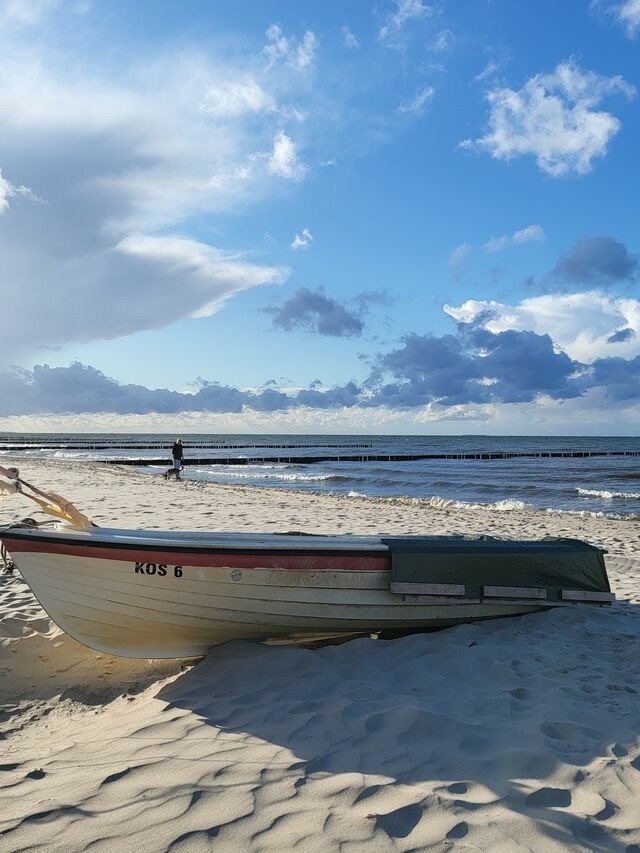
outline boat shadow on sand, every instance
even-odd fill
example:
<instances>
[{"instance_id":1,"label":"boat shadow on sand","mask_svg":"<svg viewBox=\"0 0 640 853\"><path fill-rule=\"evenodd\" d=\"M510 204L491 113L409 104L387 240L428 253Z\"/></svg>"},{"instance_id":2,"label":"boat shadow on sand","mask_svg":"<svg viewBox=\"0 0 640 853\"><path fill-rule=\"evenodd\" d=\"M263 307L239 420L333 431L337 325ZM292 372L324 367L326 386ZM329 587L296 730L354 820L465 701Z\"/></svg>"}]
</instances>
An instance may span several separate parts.
<instances>
[{"instance_id":1,"label":"boat shadow on sand","mask_svg":"<svg viewBox=\"0 0 640 853\"><path fill-rule=\"evenodd\" d=\"M638 686L640 682L640 606L621 602L607 609L583 606L405 636L394 640L363 638L315 649L234 642L218 647L192 669L160 689L157 698L167 703L166 713L187 711L219 736L247 745L257 740L271 745L281 774L290 776L296 790L340 774L364 774L358 781L345 776L345 785L354 785L354 805L368 801L366 810L375 812L377 795L388 786L408 786L403 806L373 816L391 837L407 837L435 801L460 817L452 838L466 835L473 812L493 804L540 821L549 840L611 850L640 850L623 842L606 822L619 811L630 790L640 797Z\"/></svg>"},{"instance_id":2,"label":"boat shadow on sand","mask_svg":"<svg viewBox=\"0 0 640 853\"><path fill-rule=\"evenodd\" d=\"M64 700L90 708L125 699L131 709L129 765L155 760L156 737L165 760L178 768L193 791L260 790L266 783L278 783L311 812L337 796L351 823L375 820L376 831L415 847L435 814L446 814L447 840L472 839L494 821L502 839L531 819L549 844L638 853L637 820L629 811L640 796L640 606L623 601L604 608L583 605L388 639L361 638L314 648L235 641L217 647L198 662L128 660L95 654L60 632L43 615L20 578L3 579L3 593L15 617L0 657L4 672L0 693L6 711L1 729L8 738L38 712L37 703ZM136 694L145 691L140 716L136 716ZM113 749L120 750L123 731L114 733ZM151 715L150 698L163 703ZM207 832L216 836L224 822Z\"/></svg>"}]
</instances>

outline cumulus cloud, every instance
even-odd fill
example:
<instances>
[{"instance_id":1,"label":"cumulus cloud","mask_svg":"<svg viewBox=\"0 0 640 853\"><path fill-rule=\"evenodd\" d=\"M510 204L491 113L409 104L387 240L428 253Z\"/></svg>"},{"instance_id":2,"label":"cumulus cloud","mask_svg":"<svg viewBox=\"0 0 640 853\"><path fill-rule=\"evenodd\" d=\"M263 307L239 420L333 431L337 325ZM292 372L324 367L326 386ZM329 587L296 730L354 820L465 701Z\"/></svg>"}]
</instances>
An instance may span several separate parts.
<instances>
[{"instance_id":1,"label":"cumulus cloud","mask_svg":"<svg viewBox=\"0 0 640 853\"><path fill-rule=\"evenodd\" d=\"M604 397L617 403L621 402L636 401L640 398L640 355L631 360L626 360L620 357L613 357L597 360L591 365L588 373L584 379L584 384L589 387L595 387L604 389Z\"/></svg>"},{"instance_id":2,"label":"cumulus cloud","mask_svg":"<svg viewBox=\"0 0 640 853\"><path fill-rule=\"evenodd\" d=\"M76 413L113 413L121 415L159 413L174 414L180 412L239 413L247 408L256 412L274 412L303 407L331 408L355 405L362 391L353 382L320 391L314 388L288 393L269 387L256 390L246 390L203 379L196 380L197 392L185 393L164 389L150 389L140 385L122 384L90 366L75 363L67 367L52 368L45 365L36 365L32 371L17 370L0 374L0 417L41 414L54 415Z\"/></svg>"},{"instance_id":3,"label":"cumulus cloud","mask_svg":"<svg viewBox=\"0 0 640 853\"><path fill-rule=\"evenodd\" d=\"M293 295L280 306L267 308L266 312L272 314L274 326L289 331L304 329L321 335L337 337L359 336L363 332L364 324L358 313L349 310L336 300L325 295L321 289L314 291L304 287L297 289Z\"/></svg>"},{"instance_id":4,"label":"cumulus cloud","mask_svg":"<svg viewBox=\"0 0 640 853\"><path fill-rule=\"evenodd\" d=\"M393 375L394 381L382 385L370 402L377 405L413 406L435 401L445 406L473 403L503 402L510 403L529 402L543 394L555 399L566 399L579 395L580 390L570 381L578 366L564 353L555 351L550 336L511 330L495 334L477 327L469 331L437 338L429 335L408 335L401 347L379 359L379 369Z\"/></svg>"},{"instance_id":5,"label":"cumulus cloud","mask_svg":"<svg viewBox=\"0 0 640 853\"><path fill-rule=\"evenodd\" d=\"M523 300L517 304L512 305L491 301L469 300L458 306L444 305L443 310L460 324L482 328L495 334L510 330L549 334L556 346L574 360L588 364L599 358L606 358L613 354L632 359L640 354L640 300L631 298L618 298L596 291L571 294L554 293ZM621 335L615 336L622 330L630 330Z\"/></svg>"},{"instance_id":6,"label":"cumulus cloud","mask_svg":"<svg viewBox=\"0 0 640 853\"><path fill-rule=\"evenodd\" d=\"M496 238L492 238L483 245L483 249L489 253L498 253L507 249L514 245L520 245L533 242L542 242L545 238L544 230L538 225L532 225L515 232L510 236L503 236Z\"/></svg>"},{"instance_id":7,"label":"cumulus cloud","mask_svg":"<svg viewBox=\"0 0 640 853\"><path fill-rule=\"evenodd\" d=\"M305 249L309 247L314 238L312 234L308 228L304 228L300 234L295 234L290 246L291 249L296 250Z\"/></svg>"},{"instance_id":8,"label":"cumulus cloud","mask_svg":"<svg viewBox=\"0 0 640 853\"><path fill-rule=\"evenodd\" d=\"M307 166L298 159L296 145L291 138L286 135L283 131L279 131L273 139L273 147L268 162L268 170L271 174L296 182L302 181L307 171Z\"/></svg>"},{"instance_id":9,"label":"cumulus cloud","mask_svg":"<svg viewBox=\"0 0 640 853\"><path fill-rule=\"evenodd\" d=\"M407 22L421 18L433 16L433 7L425 4L420 0L394 0L394 8L387 13L383 26L379 29L379 38L383 41L392 39L395 36L402 30Z\"/></svg>"},{"instance_id":10,"label":"cumulus cloud","mask_svg":"<svg viewBox=\"0 0 640 853\"><path fill-rule=\"evenodd\" d=\"M10 206L11 201L21 196L33 202L43 202L31 189L25 186L16 186L11 183L4 177L0 167L0 215L6 213Z\"/></svg>"},{"instance_id":11,"label":"cumulus cloud","mask_svg":"<svg viewBox=\"0 0 640 853\"><path fill-rule=\"evenodd\" d=\"M593 293L541 297L512 306L491 302L467 302L458 307L445 306L445 311L457 321L457 332L440 336L409 334L396 347L375 357L370 375L361 384L352 381L324 390L316 380L306 389L282 389L269 382L259 389L244 389L201 378L194 383L196 389L192 394L120 383L92 367L79 364L57 368L40 365L29 371L0 372L0 417L94 413L143 416L152 413L261 413L350 409L421 410L425 419L474 417L491 407L506 404L545 406L545 401L570 401L594 394L605 404L640 404L640 300L616 300ZM322 334L341 336L359 332L360 318L323 294L301 288L280 309L270 309L276 323L285 329L308 328Z\"/></svg>"},{"instance_id":12,"label":"cumulus cloud","mask_svg":"<svg viewBox=\"0 0 640 853\"><path fill-rule=\"evenodd\" d=\"M636 338L636 334L633 329L626 327L611 334L607 339L607 343L613 344L620 343L632 340Z\"/></svg>"},{"instance_id":13,"label":"cumulus cloud","mask_svg":"<svg viewBox=\"0 0 640 853\"><path fill-rule=\"evenodd\" d=\"M596 109L605 97L619 93L629 98L635 96L637 90L620 76L606 77L579 68L572 60L557 66L551 74L538 74L528 80L519 91L500 86L489 91L487 99L490 106L489 129L486 135L475 140L465 140L461 145L466 148L478 148L488 151L493 158L508 160L520 156L532 155L539 168L547 174L557 177L573 172L582 176L593 168L593 160L606 154L608 144L621 128L621 122L611 113Z\"/></svg>"},{"instance_id":14,"label":"cumulus cloud","mask_svg":"<svg viewBox=\"0 0 640 853\"><path fill-rule=\"evenodd\" d=\"M564 281L590 285L608 285L618 282L632 280L637 274L640 264L640 257L630 253L624 244L608 236L586 236L577 240L568 252L559 259L551 275Z\"/></svg>"}]
</instances>

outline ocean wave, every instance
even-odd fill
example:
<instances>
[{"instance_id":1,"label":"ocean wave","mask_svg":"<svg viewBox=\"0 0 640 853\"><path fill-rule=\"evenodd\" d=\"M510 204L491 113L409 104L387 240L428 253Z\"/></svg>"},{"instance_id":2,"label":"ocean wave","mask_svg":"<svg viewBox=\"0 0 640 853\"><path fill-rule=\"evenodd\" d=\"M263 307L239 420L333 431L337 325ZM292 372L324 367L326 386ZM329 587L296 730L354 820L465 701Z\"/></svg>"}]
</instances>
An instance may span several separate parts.
<instances>
[{"instance_id":1,"label":"ocean wave","mask_svg":"<svg viewBox=\"0 0 640 853\"><path fill-rule=\"evenodd\" d=\"M632 499L640 499L640 493L614 492L607 490L600 490L577 488L578 494L585 496L599 497L607 500L611 500L615 498Z\"/></svg>"},{"instance_id":2,"label":"ocean wave","mask_svg":"<svg viewBox=\"0 0 640 853\"><path fill-rule=\"evenodd\" d=\"M635 521L640 520L640 514L636 513L623 513L607 511L600 511L578 510L551 508L547 508L546 511L549 514L567 515L576 516L584 518L592 518L616 520L629 521Z\"/></svg>"},{"instance_id":3,"label":"ocean wave","mask_svg":"<svg viewBox=\"0 0 640 853\"><path fill-rule=\"evenodd\" d=\"M515 499L504 499L493 502L483 503L475 503L442 497L436 495L426 498L421 498L405 496L377 497L372 499L383 502L402 505L425 506L440 509L485 510L489 509L499 512L515 512L536 509L533 505ZM362 497L357 494L353 496Z\"/></svg>"},{"instance_id":4,"label":"ocean wave","mask_svg":"<svg viewBox=\"0 0 640 853\"><path fill-rule=\"evenodd\" d=\"M269 471L243 471L223 469L213 471L209 469L205 471L197 468L193 470L193 474L206 474L208 479L215 478L239 479L244 480L263 480L293 482L346 482L352 478L339 475L327 474L314 474L294 473L284 470L278 471L273 468ZM187 469L187 476L190 471Z\"/></svg>"}]
</instances>

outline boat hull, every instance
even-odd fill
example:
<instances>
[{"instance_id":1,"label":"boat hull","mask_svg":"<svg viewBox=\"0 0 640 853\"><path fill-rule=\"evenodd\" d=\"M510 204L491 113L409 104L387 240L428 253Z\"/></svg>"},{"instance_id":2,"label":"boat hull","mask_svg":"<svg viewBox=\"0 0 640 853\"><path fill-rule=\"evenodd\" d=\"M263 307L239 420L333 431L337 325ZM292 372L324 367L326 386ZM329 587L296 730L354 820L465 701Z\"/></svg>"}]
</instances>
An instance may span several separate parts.
<instances>
[{"instance_id":1,"label":"boat hull","mask_svg":"<svg viewBox=\"0 0 640 853\"><path fill-rule=\"evenodd\" d=\"M102 539L79 531L76 535L34 534L13 538L5 533L5 542L17 566L46 612L69 635L97 651L134 658L183 658L203 655L214 645L234 639L314 638L395 630L442 627L463 622L534 612L545 607L537 603L489 602L422 603L390 592L390 558L387 547L377 538L321 537L308 539L297 537L218 537L213 543L198 533L163 541L161 533L146 538L131 532L120 537L101 532Z\"/></svg>"}]
</instances>

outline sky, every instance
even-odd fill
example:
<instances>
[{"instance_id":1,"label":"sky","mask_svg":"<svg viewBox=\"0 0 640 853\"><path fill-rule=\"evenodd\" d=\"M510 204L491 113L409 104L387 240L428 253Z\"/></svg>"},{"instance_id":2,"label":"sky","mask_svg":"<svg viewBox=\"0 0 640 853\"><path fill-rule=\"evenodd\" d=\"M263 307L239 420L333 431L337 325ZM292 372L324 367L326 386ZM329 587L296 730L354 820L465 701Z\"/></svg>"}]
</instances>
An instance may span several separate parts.
<instances>
[{"instance_id":1,"label":"sky","mask_svg":"<svg viewBox=\"0 0 640 853\"><path fill-rule=\"evenodd\" d=\"M322 0L238 0L234 3L188 0L0 0L0 430L409 434L637 435L640 418L640 95L640 0Z\"/></svg>"}]
</instances>

